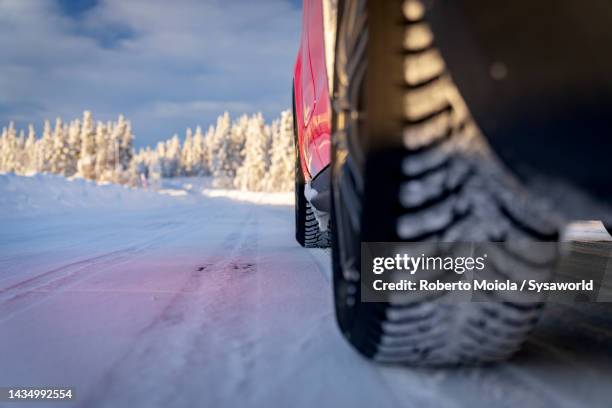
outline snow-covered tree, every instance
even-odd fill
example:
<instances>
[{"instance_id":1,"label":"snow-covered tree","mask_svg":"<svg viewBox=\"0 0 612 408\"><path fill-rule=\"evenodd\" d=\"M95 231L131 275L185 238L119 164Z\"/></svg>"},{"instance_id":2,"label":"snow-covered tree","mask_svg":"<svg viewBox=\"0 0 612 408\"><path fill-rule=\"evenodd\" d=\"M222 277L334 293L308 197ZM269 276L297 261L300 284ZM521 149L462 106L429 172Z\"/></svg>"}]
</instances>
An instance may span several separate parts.
<instances>
[{"instance_id":1,"label":"snow-covered tree","mask_svg":"<svg viewBox=\"0 0 612 408\"><path fill-rule=\"evenodd\" d=\"M14 124L12 121L8 127L3 129L2 136L2 143L0 147L0 153L2 157L2 161L0 163L0 171L7 172L15 172L20 168L19 159L20 152L18 139Z\"/></svg>"},{"instance_id":2,"label":"snow-covered tree","mask_svg":"<svg viewBox=\"0 0 612 408\"><path fill-rule=\"evenodd\" d=\"M165 150L165 154L163 158L163 177L175 177L180 175L180 171L181 147L180 140L177 134L174 134L172 138L166 142Z\"/></svg>"},{"instance_id":3,"label":"snow-covered tree","mask_svg":"<svg viewBox=\"0 0 612 408\"><path fill-rule=\"evenodd\" d=\"M121 140L120 159L119 159L123 170L125 170L129 168L131 160L133 156L133 150L134 136L132 132L131 122L125 120L125 125L123 129ZM123 115L119 117L124 120Z\"/></svg>"},{"instance_id":4,"label":"snow-covered tree","mask_svg":"<svg viewBox=\"0 0 612 408\"><path fill-rule=\"evenodd\" d=\"M151 150L147 147L146 149L142 149L138 152L132 156L132 159L130 163L129 174L129 179L128 183L132 186L137 187L141 187L148 188L147 181L149 177L149 172L148 159L151 154Z\"/></svg>"},{"instance_id":5,"label":"snow-covered tree","mask_svg":"<svg viewBox=\"0 0 612 408\"><path fill-rule=\"evenodd\" d=\"M241 166L244 159L246 138L249 121L248 115L242 115L239 119L232 124L231 133L231 141L232 139L230 157L233 177Z\"/></svg>"},{"instance_id":6,"label":"snow-covered tree","mask_svg":"<svg viewBox=\"0 0 612 408\"><path fill-rule=\"evenodd\" d=\"M134 185L148 186L161 177L190 176L213 176L213 186L225 188L232 187L248 190L288 190L292 187L293 171L292 120L290 111L282 113L281 118L268 127L260 113L250 117L243 115L233 122L227 112L217 118L216 126L210 126L205 136L199 126L194 131L187 129L183 144L176 133L171 139L157 143L156 149L146 148L134 153L132 132L130 122L121 114L115 122L94 122L91 112L85 111L82 119L65 122L58 118L54 128L45 120L41 138L37 139L34 127L30 125L26 136L23 130L17 131L12 123L3 129L0 139L0 171L9 171L21 174L32 172L52 172L69 177L75 174L86 179Z\"/></svg>"},{"instance_id":7,"label":"snow-covered tree","mask_svg":"<svg viewBox=\"0 0 612 408\"><path fill-rule=\"evenodd\" d=\"M148 164L147 173L148 177L147 181L148 185L154 188L157 186L162 176L162 166L160 157L156 151L151 151L147 156L147 166Z\"/></svg>"},{"instance_id":8,"label":"snow-covered tree","mask_svg":"<svg viewBox=\"0 0 612 408\"><path fill-rule=\"evenodd\" d=\"M94 179L100 181L109 182L113 181L113 176L112 171L113 167L110 162L112 155L112 148L109 144L110 139L107 134L108 124L99 121L96 126L95 135L95 142L96 150L94 172L95 170L95 175ZM109 155L109 150L111 151Z\"/></svg>"},{"instance_id":9,"label":"snow-covered tree","mask_svg":"<svg viewBox=\"0 0 612 408\"><path fill-rule=\"evenodd\" d=\"M202 134L202 130L199 125L196 129L195 134L193 138L193 147L192 151L191 160L193 164L193 169L194 175L199 176L208 175L209 173L208 164L206 158L206 150L204 135Z\"/></svg>"},{"instance_id":10,"label":"snow-covered tree","mask_svg":"<svg viewBox=\"0 0 612 408\"><path fill-rule=\"evenodd\" d=\"M50 162L53 151L53 136L50 123L47 119L44 123L42 137L36 143L36 166L37 172L45 173L51 171L51 164Z\"/></svg>"},{"instance_id":11,"label":"snow-covered tree","mask_svg":"<svg viewBox=\"0 0 612 408\"><path fill-rule=\"evenodd\" d=\"M198 164L194 161L193 148L193 138L192 131L189 127L186 131L186 135L181 152L181 174L185 176L194 176L194 167Z\"/></svg>"},{"instance_id":12,"label":"snow-covered tree","mask_svg":"<svg viewBox=\"0 0 612 408\"><path fill-rule=\"evenodd\" d=\"M57 174L67 176L67 170L71 169L70 156L70 150L68 140L68 130L63 124L61 118L57 118L53 136L53 146L50 160L51 172Z\"/></svg>"},{"instance_id":13,"label":"snow-covered tree","mask_svg":"<svg viewBox=\"0 0 612 408\"><path fill-rule=\"evenodd\" d=\"M206 175L212 175L213 171L213 158L215 155L216 148L215 133L215 128L212 124L208 129L206 134L204 138L204 162L207 170Z\"/></svg>"},{"instance_id":14,"label":"snow-covered tree","mask_svg":"<svg viewBox=\"0 0 612 408\"><path fill-rule=\"evenodd\" d=\"M81 148L80 157L78 161L78 172L83 178L94 180L96 177L96 133L94 127L94 123L92 115L90 111L85 111L83 117L80 140L81 140Z\"/></svg>"},{"instance_id":15,"label":"snow-covered tree","mask_svg":"<svg viewBox=\"0 0 612 408\"><path fill-rule=\"evenodd\" d=\"M268 135L265 128L265 124L261 114L257 114L249 119L244 150L244 160L241 167L238 169L234 185L241 190L258 191L262 191L264 187L266 171L267 171Z\"/></svg>"},{"instance_id":16,"label":"snow-covered tree","mask_svg":"<svg viewBox=\"0 0 612 408\"><path fill-rule=\"evenodd\" d=\"M24 150L22 155L23 169L24 173L28 174L36 172L36 136L34 127L31 123L28 127L28 136L25 142Z\"/></svg>"},{"instance_id":17,"label":"snow-covered tree","mask_svg":"<svg viewBox=\"0 0 612 408\"><path fill-rule=\"evenodd\" d=\"M25 146L25 132L21 129L16 140L15 151L15 155L14 172L17 174L24 174L25 170L26 163L24 162Z\"/></svg>"},{"instance_id":18,"label":"snow-covered tree","mask_svg":"<svg viewBox=\"0 0 612 408\"><path fill-rule=\"evenodd\" d=\"M125 184L129 182L129 172L133 155L133 137L130 122L125 120L124 116L120 115L116 123L113 128L112 135L112 143L114 147L113 176L115 182Z\"/></svg>"},{"instance_id":19,"label":"snow-covered tree","mask_svg":"<svg viewBox=\"0 0 612 408\"><path fill-rule=\"evenodd\" d=\"M291 110L287 110L281 113L280 121L271 127L272 131L272 143L269 155L271 164L266 177L266 191L290 191L293 186L294 180L294 160L293 121Z\"/></svg>"},{"instance_id":20,"label":"snow-covered tree","mask_svg":"<svg viewBox=\"0 0 612 408\"><path fill-rule=\"evenodd\" d=\"M78 162L80 157L81 143L81 125L78 119L70 122L68 127L67 142L67 152L68 158L65 173L67 176L71 176L77 173L78 169Z\"/></svg>"},{"instance_id":21,"label":"snow-covered tree","mask_svg":"<svg viewBox=\"0 0 612 408\"><path fill-rule=\"evenodd\" d=\"M8 131L6 127L4 127L3 129L2 127L2 132L0 135L0 172L6 172L6 163L9 153L7 145L7 135Z\"/></svg>"},{"instance_id":22,"label":"snow-covered tree","mask_svg":"<svg viewBox=\"0 0 612 408\"><path fill-rule=\"evenodd\" d=\"M232 187L234 176L234 171L231 162L232 147L231 132L231 125L229 113L225 111L224 115L220 116L217 121L217 125L215 129L213 144L211 171L214 178L213 183L215 187L225 188Z\"/></svg>"}]
</instances>

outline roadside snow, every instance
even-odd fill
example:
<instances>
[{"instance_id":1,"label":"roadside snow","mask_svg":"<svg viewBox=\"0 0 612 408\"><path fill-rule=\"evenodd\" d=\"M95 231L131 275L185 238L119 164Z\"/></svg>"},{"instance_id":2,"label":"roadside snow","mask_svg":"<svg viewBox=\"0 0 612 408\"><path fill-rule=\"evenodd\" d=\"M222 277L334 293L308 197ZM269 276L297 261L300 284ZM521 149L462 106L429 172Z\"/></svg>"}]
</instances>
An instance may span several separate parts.
<instances>
[{"instance_id":1,"label":"roadside snow","mask_svg":"<svg viewBox=\"0 0 612 408\"><path fill-rule=\"evenodd\" d=\"M210 189L211 180L207 178L178 178L164 180L158 188L148 190L107 183L99 183L79 178L67 179L61 176L48 174L35 174L28 176L20 176L0 172L0 218L31 217L48 216L54 214L64 214L78 210L116 210L124 211L129 210L144 211L178 204L173 198L193 198L197 195L214 198L228 198L233 200L266 205L293 205L293 193L264 193L232 190Z\"/></svg>"},{"instance_id":2,"label":"roadside snow","mask_svg":"<svg viewBox=\"0 0 612 408\"><path fill-rule=\"evenodd\" d=\"M140 211L158 207L171 203L153 192L112 184L97 184L92 181L75 178L70 180L60 176L47 174L36 174L29 176L19 176L12 174L0 174L0 217L4 218L48 216L54 214L65 214L70 211L79 210L136 210Z\"/></svg>"},{"instance_id":3,"label":"roadside snow","mask_svg":"<svg viewBox=\"0 0 612 408\"><path fill-rule=\"evenodd\" d=\"M282 193L269 193L247 192L231 190L205 189L200 193L206 197L216 198L221 197L229 198L233 200L252 203L270 205L277 205L292 206L294 202L294 198L292 194Z\"/></svg>"},{"instance_id":4,"label":"roadside snow","mask_svg":"<svg viewBox=\"0 0 612 408\"><path fill-rule=\"evenodd\" d=\"M607 407L612 397L612 321L609 307L551 308L523 351L509 363L477 368L430 370L375 365L356 354L341 337L334 319L329 251L302 249L294 241L292 194L270 194L212 190L206 179L165 179L155 192L42 175L27 177L0 174L0 386L75 386L77 401L61 406L98 407L348 407L549 407Z\"/></svg>"}]
</instances>

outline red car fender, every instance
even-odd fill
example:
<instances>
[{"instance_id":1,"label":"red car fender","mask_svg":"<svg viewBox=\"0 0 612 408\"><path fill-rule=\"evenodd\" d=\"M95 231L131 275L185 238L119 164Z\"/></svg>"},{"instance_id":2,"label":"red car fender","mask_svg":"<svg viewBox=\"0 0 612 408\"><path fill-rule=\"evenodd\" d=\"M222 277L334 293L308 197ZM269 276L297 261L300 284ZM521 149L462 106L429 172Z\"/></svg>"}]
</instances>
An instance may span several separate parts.
<instances>
[{"instance_id":1,"label":"red car fender","mask_svg":"<svg viewBox=\"0 0 612 408\"><path fill-rule=\"evenodd\" d=\"M323 23L322 0L305 0L303 6L302 29L299 49L294 70L294 85L297 129L302 169L305 176L306 181L310 181L329 165L330 159L331 109L325 60L325 49Z\"/></svg>"}]
</instances>

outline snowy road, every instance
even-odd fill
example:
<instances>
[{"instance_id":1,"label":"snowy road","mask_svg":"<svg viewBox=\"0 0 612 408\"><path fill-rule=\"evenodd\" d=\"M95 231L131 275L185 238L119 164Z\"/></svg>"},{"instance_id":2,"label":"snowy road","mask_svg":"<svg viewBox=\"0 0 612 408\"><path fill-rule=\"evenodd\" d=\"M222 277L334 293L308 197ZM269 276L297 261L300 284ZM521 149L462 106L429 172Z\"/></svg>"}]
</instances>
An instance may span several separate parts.
<instances>
[{"instance_id":1,"label":"snowy road","mask_svg":"<svg viewBox=\"0 0 612 408\"><path fill-rule=\"evenodd\" d=\"M77 407L346 407L445 407L468 406L549 407L612 406L612 307L551 308L523 352L510 362L489 367L437 370L377 366L361 358L343 341L335 326L331 296L329 260L327 251L299 249L292 236L292 209L287 196L249 195L203 196L197 188L174 191L172 196L132 191L113 186L73 185L58 178L44 181L49 191L42 191L41 178L25 180L0 174L0 386L74 386Z\"/></svg>"}]
</instances>

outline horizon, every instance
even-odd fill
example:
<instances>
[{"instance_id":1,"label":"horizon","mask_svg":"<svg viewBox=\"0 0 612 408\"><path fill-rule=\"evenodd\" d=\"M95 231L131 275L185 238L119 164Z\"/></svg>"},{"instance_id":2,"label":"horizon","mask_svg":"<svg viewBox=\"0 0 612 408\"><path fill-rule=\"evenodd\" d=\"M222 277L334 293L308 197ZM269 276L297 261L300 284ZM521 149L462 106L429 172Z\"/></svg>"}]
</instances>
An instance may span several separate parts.
<instances>
[{"instance_id":1,"label":"horizon","mask_svg":"<svg viewBox=\"0 0 612 408\"><path fill-rule=\"evenodd\" d=\"M96 113L85 109L79 117L69 118L63 118L59 117L51 119L43 119L39 124L31 123L24 123L23 126L18 126L16 122L11 120L7 123L0 123L0 136L12 126L18 136L22 134L27 137L29 130L29 126L33 127L36 139L40 139L47 121L53 130L57 120L60 119L63 125L69 125L72 121L77 120L81 122L86 112L90 112L94 120L94 124L100 122L105 124L109 122L115 123L121 117L131 125L134 147L135 152L149 147L154 149L158 143L163 143L168 141L176 136L183 142L185 139L188 131L195 132L199 126L205 138L210 127L215 128L217 124L217 120L224 116L225 112L229 114L231 125L235 124L242 116L251 117L258 115L262 115L265 125L270 126L276 121L280 121L284 111L290 111L289 108L279 112L276 116L268 117L259 111L250 113L239 113L233 114L228 111L222 112L208 124L195 124L195 126L187 126L183 130L179 130L158 139L148 144L142 144L138 143L138 137L133 131L134 124L128 116L120 113L116 117L106 120L102 120L96 116Z\"/></svg>"}]
</instances>

